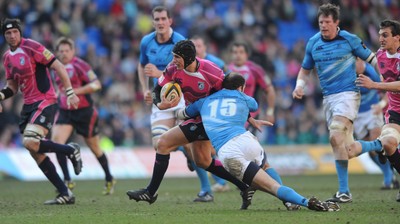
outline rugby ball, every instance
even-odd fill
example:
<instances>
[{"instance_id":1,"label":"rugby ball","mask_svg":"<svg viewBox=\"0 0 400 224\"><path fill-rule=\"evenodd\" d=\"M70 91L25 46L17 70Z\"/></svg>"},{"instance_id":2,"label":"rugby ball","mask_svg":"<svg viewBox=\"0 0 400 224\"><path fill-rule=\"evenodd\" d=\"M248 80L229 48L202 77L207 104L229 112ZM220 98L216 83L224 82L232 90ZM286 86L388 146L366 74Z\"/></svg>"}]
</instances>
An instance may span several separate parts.
<instances>
[{"instance_id":1,"label":"rugby ball","mask_svg":"<svg viewBox=\"0 0 400 224\"><path fill-rule=\"evenodd\" d=\"M178 83L174 82L168 82L162 87L160 95L162 96L164 95L166 99L166 100L171 101L176 98L180 98L182 94L181 89Z\"/></svg>"}]
</instances>

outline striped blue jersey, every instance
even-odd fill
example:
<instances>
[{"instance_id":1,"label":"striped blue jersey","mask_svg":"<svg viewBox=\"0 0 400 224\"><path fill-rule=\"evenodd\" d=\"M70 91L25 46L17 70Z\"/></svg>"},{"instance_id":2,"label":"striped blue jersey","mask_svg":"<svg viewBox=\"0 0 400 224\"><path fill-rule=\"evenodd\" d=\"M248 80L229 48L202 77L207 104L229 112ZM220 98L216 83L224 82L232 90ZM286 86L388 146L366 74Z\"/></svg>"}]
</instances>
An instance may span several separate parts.
<instances>
[{"instance_id":1,"label":"striped blue jersey","mask_svg":"<svg viewBox=\"0 0 400 224\"><path fill-rule=\"evenodd\" d=\"M360 38L346 31L341 30L333 40L324 40L320 33L315 34L307 43L305 56L302 63L302 67L307 70L311 70L315 67L319 78L323 96L348 91L359 91L359 88L355 85L356 75L356 69L355 67L356 57L359 57L365 61L372 53L363 43Z\"/></svg>"},{"instance_id":2,"label":"striped blue jersey","mask_svg":"<svg viewBox=\"0 0 400 224\"><path fill-rule=\"evenodd\" d=\"M202 98L186 107L186 114L191 117L195 117L201 115L203 124L206 132L213 146L217 151L227 142L233 138L247 131L245 128L245 124L248 118L249 112L257 111L258 105L255 99L237 90L231 90L223 89L207 97Z\"/></svg>"},{"instance_id":3,"label":"striped blue jersey","mask_svg":"<svg viewBox=\"0 0 400 224\"><path fill-rule=\"evenodd\" d=\"M361 102L359 110L359 112L363 112L368 111L371 109L371 105L373 104L377 104L380 100L378 91L374 89L368 89L364 87L360 87L361 98ZM367 76L372 80L375 82L381 82L380 77L380 76L375 70L373 66L367 63L366 64L365 70L363 74Z\"/></svg>"},{"instance_id":4,"label":"striped blue jersey","mask_svg":"<svg viewBox=\"0 0 400 224\"><path fill-rule=\"evenodd\" d=\"M155 31L149 34L148 34L142 38L140 45L140 64L144 66L149 63L154 64L159 70L163 71L166 67L173 59L172 50L175 44L181 40L186 39L182 35L174 31L173 32L170 39L164 43L158 43L156 37L156 33ZM154 79L154 83L155 85L158 79Z\"/></svg>"}]
</instances>

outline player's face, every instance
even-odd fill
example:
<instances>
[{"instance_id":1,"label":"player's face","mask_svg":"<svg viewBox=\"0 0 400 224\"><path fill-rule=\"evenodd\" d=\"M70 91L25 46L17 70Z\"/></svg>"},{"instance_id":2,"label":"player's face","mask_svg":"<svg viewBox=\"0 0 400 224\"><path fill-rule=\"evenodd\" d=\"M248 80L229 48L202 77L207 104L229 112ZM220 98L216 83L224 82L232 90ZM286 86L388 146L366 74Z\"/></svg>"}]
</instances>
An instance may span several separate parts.
<instances>
[{"instance_id":1,"label":"player's face","mask_svg":"<svg viewBox=\"0 0 400 224\"><path fill-rule=\"evenodd\" d=\"M20 43L21 39L21 35L20 31L16 28L14 28L6 30L4 36L11 49L13 49L17 48Z\"/></svg>"},{"instance_id":2,"label":"player's face","mask_svg":"<svg viewBox=\"0 0 400 224\"><path fill-rule=\"evenodd\" d=\"M322 36L325 40L326 39L330 40L335 38L337 34L337 29L339 22L339 20L335 21L333 20L332 15L326 16L320 15L318 20L319 24L319 28Z\"/></svg>"},{"instance_id":3,"label":"player's face","mask_svg":"<svg viewBox=\"0 0 400 224\"><path fill-rule=\"evenodd\" d=\"M159 12L154 12L153 17L153 26L158 34L165 34L169 33L169 29L170 29L172 23L172 19L170 18L168 18L167 13L166 11L163 11Z\"/></svg>"},{"instance_id":4,"label":"player's face","mask_svg":"<svg viewBox=\"0 0 400 224\"><path fill-rule=\"evenodd\" d=\"M241 66L245 64L247 62L248 56L244 47L242 46L233 46L232 49L232 62L237 66Z\"/></svg>"},{"instance_id":5,"label":"player's face","mask_svg":"<svg viewBox=\"0 0 400 224\"><path fill-rule=\"evenodd\" d=\"M74 49L72 49L70 45L66 44L60 44L58 48L57 55L59 59L63 64L67 64L73 59L74 55Z\"/></svg>"},{"instance_id":6,"label":"player's face","mask_svg":"<svg viewBox=\"0 0 400 224\"><path fill-rule=\"evenodd\" d=\"M204 41L201 39L193 39L192 42L194 43L196 50L196 56L202 58L204 58L206 54L206 47Z\"/></svg>"},{"instance_id":7,"label":"player's face","mask_svg":"<svg viewBox=\"0 0 400 224\"><path fill-rule=\"evenodd\" d=\"M175 64L176 65L178 70L183 70L184 68L184 62L183 58L176 54L173 54L173 64Z\"/></svg>"},{"instance_id":8,"label":"player's face","mask_svg":"<svg viewBox=\"0 0 400 224\"><path fill-rule=\"evenodd\" d=\"M393 36L390 28L388 26L387 28L383 28L379 30L379 38L380 48L384 50L386 50L393 54L396 52L399 47L400 36L399 35L395 36Z\"/></svg>"}]
</instances>

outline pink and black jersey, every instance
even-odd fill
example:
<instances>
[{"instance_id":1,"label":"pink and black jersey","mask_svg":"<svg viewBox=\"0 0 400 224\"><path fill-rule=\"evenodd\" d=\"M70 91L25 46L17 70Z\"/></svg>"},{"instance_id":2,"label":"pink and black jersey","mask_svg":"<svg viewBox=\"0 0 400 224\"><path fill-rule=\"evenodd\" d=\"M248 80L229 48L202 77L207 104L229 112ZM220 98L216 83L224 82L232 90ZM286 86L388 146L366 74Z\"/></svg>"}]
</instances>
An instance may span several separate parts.
<instances>
[{"instance_id":1,"label":"pink and black jersey","mask_svg":"<svg viewBox=\"0 0 400 224\"><path fill-rule=\"evenodd\" d=\"M5 70L7 79L11 79L16 81L23 96L24 100L24 104L32 104L44 100L52 100L56 101L56 95L48 69L55 59L55 56L41 44L31 39L21 38L21 42L19 46L16 50L12 51L10 49L5 52L3 56L3 63Z\"/></svg>"},{"instance_id":2,"label":"pink and black jersey","mask_svg":"<svg viewBox=\"0 0 400 224\"><path fill-rule=\"evenodd\" d=\"M184 70L178 70L174 64L170 63L164 71L162 76L159 78L158 83L161 86L165 85L168 82L173 81L177 82L180 86L182 90L184 97L186 105L190 104L201 98L203 98L221 89L222 87L222 82L224 78L224 74L222 70L213 63L207 60L196 58L198 60L199 64L197 71L192 73Z\"/></svg>"},{"instance_id":3,"label":"pink and black jersey","mask_svg":"<svg viewBox=\"0 0 400 224\"><path fill-rule=\"evenodd\" d=\"M398 49L397 53L393 55L391 55L385 50L381 50L381 49L376 53L377 57L379 69L384 79L384 82L389 82L400 81L400 49ZM400 92L397 92L387 91L387 95L389 100L388 107L388 111L391 110L400 113Z\"/></svg>"},{"instance_id":4,"label":"pink and black jersey","mask_svg":"<svg viewBox=\"0 0 400 224\"><path fill-rule=\"evenodd\" d=\"M232 63L228 65L228 70L232 72L236 72L239 73L245 78L246 82L246 86L244 92L247 95L255 98L257 87L263 90L268 90L268 89L271 84L270 81L268 84L265 77L265 73L264 69L260 66L251 61L247 61L244 65L240 67L236 66ZM250 116L255 117L260 113L260 109L256 110L258 111L253 112L252 111Z\"/></svg>"},{"instance_id":5,"label":"pink and black jersey","mask_svg":"<svg viewBox=\"0 0 400 224\"><path fill-rule=\"evenodd\" d=\"M246 86L244 92L245 94L249 96L254 97L256 90L257 86L264 90L264 89L268 89L269 85L271 85L272 84L266 82L265 77L265 71L258 65L253 62L249 61L248 61L242 66L238 67L233 64L234 63L229 64L228 69L229 71L234 72L240 73L245 78L246 82Z\"/></svg>"},{"instance_id":6,"label":"pink and black jersey","mask_svg":"<svg viewBox=\"0 0 400 224\"><path fill-rule=\"evenodd\" d=\"M73 88L78 88L94 81L97 80L97 77L90 65L78 57L74 57L70 63L65 65L71 84ZM60 78L58 75L55 75L55 80L59 89L59 107L62 109L68 110L67 101L67 95L65 94L65 90ZM80 100L79 104L78 109L89 107L93 105L93 102L89 94L84 95L78 95ZM77 110L71 107L69 110Z\"/></svg>"}]
</instances>

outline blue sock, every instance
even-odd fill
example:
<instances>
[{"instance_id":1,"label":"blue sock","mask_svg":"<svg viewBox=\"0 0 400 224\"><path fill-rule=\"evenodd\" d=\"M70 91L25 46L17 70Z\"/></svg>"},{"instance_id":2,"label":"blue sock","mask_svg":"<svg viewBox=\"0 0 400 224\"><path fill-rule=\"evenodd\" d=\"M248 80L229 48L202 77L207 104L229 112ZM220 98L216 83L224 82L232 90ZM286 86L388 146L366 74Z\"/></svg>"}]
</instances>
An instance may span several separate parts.
<instances>
[{"instance_id":1,"label":"blue sock","mask_svg":"<svg viewBox=\"0 0 400 224\"><path fill-rule=\"evenodd\" d=\"M282 181L279 175L274 168L269 168L264 171L270 176L281 185L282 185Z\"/></svg>"},{"instance_id":2,"label":"blue sock","mask_svg":"<svg viewBox=\"0 0 400 224\"><path fill-rule=\"evenodd\" d=\"M350 191L348 185L348 160L335 160L336 169L338 178L339 186L339 192L342 193L350 193Z\"/></svg>"},{"instance_id":3,"label":"blue sock","mask_svg":"<svg viewBox=\"0 0 400 224\"><path fill-rule=\"evenodd\" d=\"M382 145L380 141L379 140L369 141L357 140L361 143L362 149L361 154L365 153L366 152L375 151L380 150L378 151L382 150Z\"/></svg>"},{"instance_id":4,"label":"blue sock","mask_svg":"<svg viewBox=\"0 0 400 224\"><path fill-rule=\"evenodd\" d=\"M308 205L308 199L302 196L295 191L293 189L286 186L281 185L280 189L279 187L277 193L277 197L281 200L285 202L290 202L299 205L307 207Z\"/></svg>"},{"instance_id":5,"label":"blue sock","mask_svg":"<svg viewBox=\"0 0 400 224\"><path fill-rule=\"evenodd\" d=\"M391 182L392 184L393 171L391 167L389 162L384 163L386 164L381 164L379 161L378 154L377 156L376 154L372 156L370 155L371 158L374 162L381 170L383 172L384 178L384 185L386 186L390 186Z\"/></svg>"},{"instance_id":6,"label":"blue sock","mask_svg":"<svg viewBox=\"0 0 400 224\"><path fill-rule=\"evenodd\" d=\"M46 158L39 164L38 165L47 178L56 188L61 195L68 195L68 189L56 171L56 169L54 165L48 157L46 155Z\"/></svg>"},{"instance_id":7,"label":"blue sock","mask_svg":"<svg viewBox=\"0 0 400 224\"><path fill-rule=\"evenodd\" d=\"M225 185L226 184L226 180L219 177L213 174L212 173L212 178L213 178L215 182L221 185Z\"/></svg>"},{"instance_id":8,"label":"blue sock","mask_svg":"<svg viewBox=\"0 0 400 224\"><path fill-rule=\"evenodd\" d=\"M210 183L208 177L207 171L202 168L198 167L193 161L191 161L192 165L195 170L200 181L200 183L201 189L200 194L203 194L207 192L212 195L212 192Z\"/></svg>"},{"instance_id":9,"label":"blue sock","mask_svg":"<svg viewBox=\"0 0 400 224\"><path fill-rule=\"evenodd\" d=\"M62 171L64 176L64 180L70 181L71 179L68 168L67 162L67 158L65 154L57 153L56 154L57 159Z\"/></svg>"}]
</instances>

